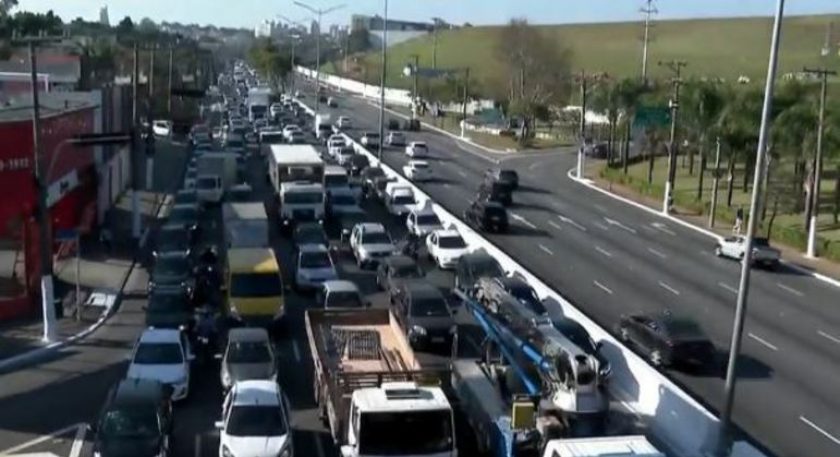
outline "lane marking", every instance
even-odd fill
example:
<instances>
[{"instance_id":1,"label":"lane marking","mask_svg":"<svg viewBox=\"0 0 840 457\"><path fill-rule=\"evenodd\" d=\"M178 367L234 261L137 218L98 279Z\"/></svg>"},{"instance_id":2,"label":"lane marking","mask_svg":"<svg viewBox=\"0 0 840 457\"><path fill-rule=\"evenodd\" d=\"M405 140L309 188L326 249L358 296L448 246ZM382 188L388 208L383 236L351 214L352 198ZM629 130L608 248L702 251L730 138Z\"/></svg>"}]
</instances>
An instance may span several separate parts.
<instances>
[{"instance_id":1,"label":"lane marking","mask_svg":"<svg viewBox=\"0 0 840 457\"><path fill-rule=\"evenodd\" d=\"M302 360L300 351L297 340L292 339L292 342L293 346L293 350L294 356L297 362L301 362L301 360Z\"/></svg>"},{"instance_id":2,"label":"lane marking","mask_svg":"<svg viewBox=\"0 0 840 457\"><path fill-rule=\"evenodd\" d=\"M594 209L595 207L598 211L606 213L608 212L606 209L606 208L599 204L594 204Z\"/></svg>"},{"instance_id":3,"label":"lane marking","mask_svg":"<svg viewBox=\"0 0 840 457\"><path fill-rule=\"evenodd\" d=\"M554 254L551 250L542 244L539 244L539 248L546 253L553 256Z\"/></svg>"},{"instance_id":4,"label":"lane marking","mask_svg":"<svg viewBox=\"0 0 840 457\"><path fill-rule=\"evenodd\" d=\"M739 291L738 289L734 287L722 282L718 282L717 285L726 290L732 293L737 295Z\"/></svg>"},{"instance_id":5,"label":"lane marking","mask_svg":"<svg viewBox=\"0 0 840 457\"><path fill-rule=\"evenodd\" d=\"M776 283L776 285L782 289L795 295L800 297L804 296L804 293L781 283Z\"/></svg>"},{"instance_id":6,"label":"lane marking","mask_svg":"<svg viewBox=\"0 0 840 457\"><path fill-rule=\"evenodd\" d=\"M628 232L633 234L637 234L636 230L626 225L625 225L619 221L606 217L604 217L604 219L608 224L616 226Z\"/></svg>"},{"instance_id":7,"label":"lane marking","mask_svg":"<svg viewBox=\"0 0 840 457\"><path fill-rule=\"evenodd\" d=\"M609 252L598 246L595 246L595 250L604 255L608 257L612 257L612 253Z\"/></svg>"},{"instance_id":8,"label":"lane marking","mask_svg":"<svg viewBox=\"0 0 840 457\"><path fill-rule=\"evenodd\" d=\"M571 225L577 228L582 231L586 232L587 231L586 227L583 226L571 219L558 213L557 217L563 222Z\"/></svg>"},{"instance_id":9,"label":"lane marking","mask_svg":"<svg viewBox=\"0 0 840 457\"><path fill-rule=\"evenodd\" d=\"M466 173L460 170L457 171L457 172L462 178L466 178L467 177Z\"/></svg>"},{"instance_id":10,"label":"lane marking","mask_svg":"<svg viewBox=\"0 0 840 457\"><path fill-rule=\"evenodd\" d=\"M443 185L445 188L449 188L452 186L448 183L444 183Z\"/></svg>"},{"instance_id":11,"label":"lane marking","mask_svg":"<svg viewBox=\"0 0 840 457\"><path fill-rule=\"evenodd\" d=\"M779 348L760 337L752 333L748 333L748 336L763 345L774 351L778 351L778 349Z\"/></svg>"},{"instance_id":12,"label":"lane marking","mask_svg":"<svg viewBox=\"0 0 840 457\"><path fill-rule=\"evenodd\" d=\"M840 344L840 338L838 338L820 330L816 332L819 333L817 334L832 341L835 343Z\"/></svg>"},{"instance_id":13,"label":"lane marking","mask_svg":"<svg viewBox=\"0 0 840 457\"><path fill-rule=\"evenodd\" d=\"M613 293L613 291L596 280L593 281L593 282L595 286L596 286L608 294L612 295Z\"/></svg>"},{"instance_id":14,"label":"lane marking","mask_svg":"<svg viewBox=\"0 0 840 457\"><path fill-rule=\"evenodd\" d=\"M520 222L524 225L532 229L537 229L537 226L532 223L519 214L510 212L510 217Z\"/></svg>"},{"instance_id":15,"label":"lane marking","mask_svg":"<svg viewBox=\"0 0 840 457\"><path fill-rule=\"evenodd\" d=\"M542 163L538 162L535 162L528 166L528 170L534 171L533 170Z\"/></svg>"},{"instance_id":16,"label":"lane marking","mask_svg":"<svg viewBox=\"0 0 840 457\"><path fill-rule=\"evenodd\" d=\"M676 236L676 233L668 228L666 224L659 222L652 222L650 225L658 230L662 231L663 232L672 236Z\"/></svg>"},{"instance_id":17,"label":"lane marking","mask_svg":"<svg viewBox=\"0 0 840 457\"><path fill-rule=\"evenodd\" d=\"M85 441L87 430L86 426L78 426L68 457L79 457L82 451Z\"/></svg>"},{"instance_id":18,"label":"lane marking","mask_svg":"<svg viewBox=\"0 0 840 457\"><path fill-rule=\"evenodd\" d=\"M196 433L195 437L194 450L194 456L197 457L201 457L201 435Z\"/></svg>"},{"instance_id":19,"label":"lane marking","mask_svg":"<svg viewBox=\"0 0 840 457\"><path fill-rule=\"evenodd\" d=\"M651 253L659 257L664 259L667 258L667 255L653 248L648 247L650 248L646 249Z\"/></svg>"},{"instance_id":20,"label":"lane marking","mask_svg":"<svg viewBox=\"0 0 840 457\"><path fill-rule=\"evenodd\" d=\"M554 228L558 230L562 231L562 227L557 224L556 223L552 221L548 221L548 224Z\"/></svg>"},{"instance_id":21,"label":"lane marking","mask_svg":"<svg viewBox=\"0 0 840 457\"><path fill-rule=\"evenodd\" d=\"M840 439L832 435L825 430L814 423L804 416L800 416L799 419L806 424L821 434L825 437L834 442L835 444L840 445Z\"/></svg>"},{"instance_id":22,"label":"lane marking","mask_svg":"<svg viewBox=\"0 0 840 457\"><path fill-rule=\"evenodd\" d=\"M609 228L605 225L599 222L594 222L594 225L599 228L603 230L609 230Z\"/></svg>"},{"instance_id":23,"label":"lane marking","mask_svg":"<svg viewBox=\"0 0 840 457\"><path fill-rule=\"evenodd\" d=\"M675 295L680 295L680 292L676 289L666 283L662 281L659 281L658 283L660 287L661 287L669 291Z\"/></svg>"},{"instance_id":24,"label":"lane marking","mask_svg":"<svg viewBox=\"0 0 840 457\"><path fill-rule=\"evenodd\" d=\"M315 442L316 454L317 452L318 457L325 457L325 453L323 447L323 445L320 438L320 435L314 432L311 435L313 438Z\"/></svg>"},{"instance_id":25,"label":"lane marking","mask_svg":"<svg viewBox=\"0 0 840 457\"><path fill-rule=\"evenodd\" d=\"M63 428L48 434L20 444L10 448L0 451L0 455L14 454L18 451L31 447L67 434L72 431L87 427L87 423L79 423Z\"/></svg>"}]
</instances>

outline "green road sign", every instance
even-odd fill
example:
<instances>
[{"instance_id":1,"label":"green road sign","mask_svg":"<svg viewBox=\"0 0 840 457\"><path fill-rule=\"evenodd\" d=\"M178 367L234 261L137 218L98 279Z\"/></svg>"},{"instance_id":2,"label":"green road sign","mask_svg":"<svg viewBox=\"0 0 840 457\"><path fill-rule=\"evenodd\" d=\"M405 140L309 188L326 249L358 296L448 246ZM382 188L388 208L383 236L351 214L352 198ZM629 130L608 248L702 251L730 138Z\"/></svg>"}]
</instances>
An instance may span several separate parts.
<instances>
[{"instance_id":1,"label":"green road sign","mask_svg":"<svg viewBox=\"0 0 840 457\"><path fill-rule=\"evenodd\" d=\"M652 106L646 107L637 107L633 123L633 129L645 129L653 127L667 127L671 121L671 110L667 107Z\"/></svg>"}]
</instances>

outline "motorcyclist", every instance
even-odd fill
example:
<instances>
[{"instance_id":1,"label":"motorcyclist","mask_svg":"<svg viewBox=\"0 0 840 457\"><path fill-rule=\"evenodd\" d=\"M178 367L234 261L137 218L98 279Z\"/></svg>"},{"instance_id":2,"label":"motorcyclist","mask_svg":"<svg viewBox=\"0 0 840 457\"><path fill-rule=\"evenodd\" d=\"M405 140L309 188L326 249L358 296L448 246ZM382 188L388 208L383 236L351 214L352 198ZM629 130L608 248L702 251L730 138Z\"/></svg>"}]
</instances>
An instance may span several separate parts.
<instances>
[{"instance_id":1,"label":"motorcyclist","mask_svg":"<svg viewBox=\"0 0 840 457\"><path fill-rule=\"evenodd\" d=\"M216 349L216 338L218 332L216 318L212 308L206 305L201 307L198 314L195 329L196 340L204 358L210 358Z\"/></svg>"}]
</instances>

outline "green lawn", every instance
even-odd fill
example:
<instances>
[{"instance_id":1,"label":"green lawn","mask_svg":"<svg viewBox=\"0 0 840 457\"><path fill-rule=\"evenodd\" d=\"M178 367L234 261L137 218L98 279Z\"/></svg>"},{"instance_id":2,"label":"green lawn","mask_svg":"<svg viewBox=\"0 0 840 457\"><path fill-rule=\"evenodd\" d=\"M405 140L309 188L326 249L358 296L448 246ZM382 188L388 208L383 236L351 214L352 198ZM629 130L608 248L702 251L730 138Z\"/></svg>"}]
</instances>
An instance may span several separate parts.
<instances>
[{"instance_id":1,"label":"green lawn","mask_svg":"<svg viewBox=\"0 0 840 457\"><path fill-rule=\"evenodd\" d=\"M656 66L659 60L682 59L689 63L685 74L716 76L734 80L740 75L748 75L756 85L765 76L772 23L771 18L735 18L668 21L656 21L649 50L650 76L656 78L668 77L668 73ZM585 69L590 72L603 71L615 77L631 77L640 74L642 24L636 22L539 26L559 44L572 50L572 65L574 69ZM438 39L438 68L457 68L470 67L473 74L480 82L499 72L501 67L494 54L494 44L501 26L481 26L440 32ZM801 70L804 65L826 65L836 68L840 67L840 56L821 59L819 53L824 41L826 24L840 20L840 15L794 16L785 20L779 74ZM397 44L389 49L388 85L408 88L412 80L402 76L402 69L411 59L412 54L420 55L420 66L432 66L432 35ZM373 68L380 63L379 50L364 56ZM333 66L327 63L325 70L333 70Z\"/></svg>"},{"instance_id":2,"label":"green lawn","mask_svg":"<svg viewBox=\"0 0 840 457\"><path fill-rule=\"evenodd\" d=\"M660 200L664 197L664 184L667 174L667 156L655 159L652 185L647 184L648 162L630 165L627 176L623 175L622 170L606 168L604 162L599 162L590 169L590 174L596 174L611 181L625 185L641 194ZM707 171L704 182L701 200L696 200L698 180L699 158L695 163L695 171L693 176L688 174L688 168L682 168L682 158L678 158L674 197L675 205L682 214L707 215L710 205L713 183L711 173ZM821 250L825 256L840 261L840 224L834 224L831 212L835 184L831 178L826 177L822 180L821 191L821 211L818 221L818 236L821 241ZM735 169L734 189L731 208L727 206L727 182L725 178L721 179L718 196L717 227L727 227L733 224L736 210L740 206L748 213L751 191L751 185L747 192L743 192L743 165ZM794 214L780 211L774 222L771 237L780 242L804 250L807 231L804 227L804 215L800 213ZM748 181L752 184L752 175Z\"/></svg>"}]
</instances>

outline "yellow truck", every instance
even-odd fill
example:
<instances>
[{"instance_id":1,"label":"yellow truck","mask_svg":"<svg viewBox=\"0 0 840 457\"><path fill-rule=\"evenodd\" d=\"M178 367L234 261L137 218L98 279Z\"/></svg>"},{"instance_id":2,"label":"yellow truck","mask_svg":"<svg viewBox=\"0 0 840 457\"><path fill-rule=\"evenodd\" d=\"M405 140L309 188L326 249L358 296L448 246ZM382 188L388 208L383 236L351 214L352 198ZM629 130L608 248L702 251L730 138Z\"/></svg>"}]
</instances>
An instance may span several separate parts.
<instances>
[{"instance_id":1,"label":"yellow truck","mask_svg":"<svg viewBox=\"0 0 840 457\"><path fill-rule=\"evenodd\" d=\"M227 260L225 274L225 286L226 308L228 315L233 318L249 324L262 325L270 325L281 318L284 313L284 288L281 269L271 248L232 248L227 251Z\"/></svg>"}]
</instances>

